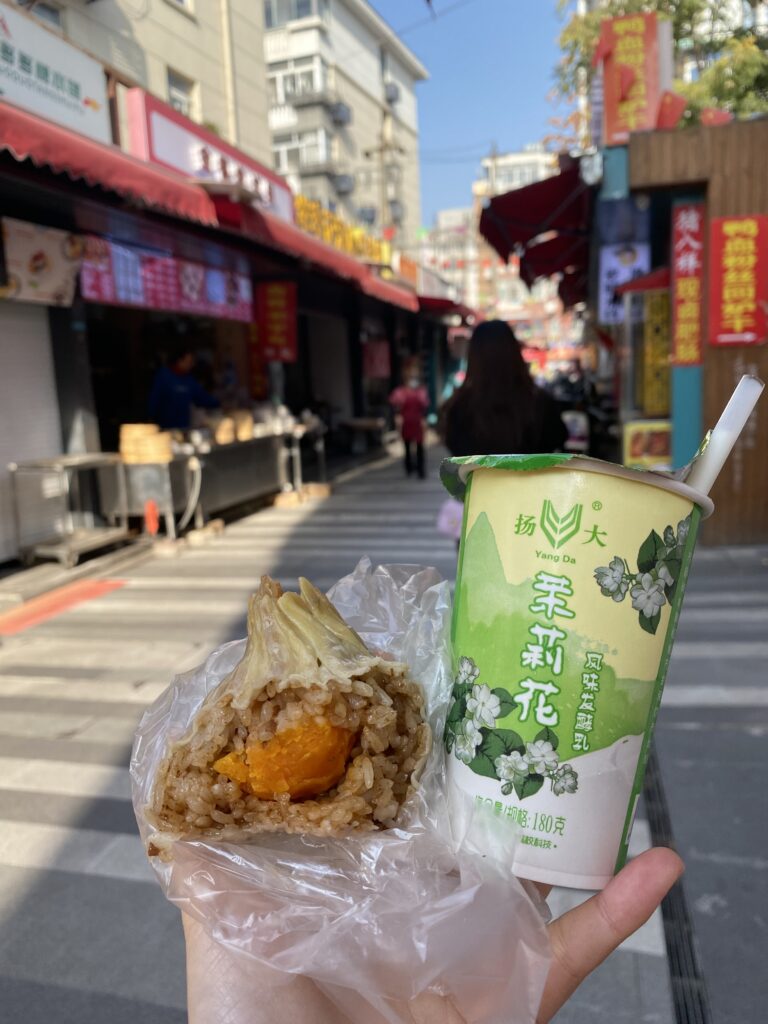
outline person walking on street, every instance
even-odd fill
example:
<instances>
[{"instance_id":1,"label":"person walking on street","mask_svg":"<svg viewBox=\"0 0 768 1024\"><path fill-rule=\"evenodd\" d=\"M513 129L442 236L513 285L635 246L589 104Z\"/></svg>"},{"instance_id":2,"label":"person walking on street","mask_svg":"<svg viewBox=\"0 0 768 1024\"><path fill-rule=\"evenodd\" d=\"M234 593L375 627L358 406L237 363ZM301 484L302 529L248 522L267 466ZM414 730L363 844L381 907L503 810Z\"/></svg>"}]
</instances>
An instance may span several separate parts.
<instances>
[{"instance_id":1,"label":"person walking on street","mask_svg":"<svg viewBox=\"0 0 768 1024\"><path fill-rule=\"evenodd\" d=\"M415 469L420 479L425 479L426 471L424 443L425 437L425 419L429 404L428 396L425 388L421 386L417 375L411 371L407 377L405 384L395 389L390 396L389 402L395 410L405 450L405 472L410 477ZM415 450L415 467L414 464L414 448Z\"/></svg>"},{"instance_id":2,"label":"person walking on street","mask_svg":"<svg viewBox=\"0 0 768 1024\"><path fill-rule=\"evenodd\" d=\"M453 456L492 454L518 454L548 452L562 449L567 437L567 430L562 420L559 406L548 394L535 385L523 356L520 344L511 329L505 322L496 320L480 323L470 339L466 378L444 406L441 415L441 431L446 446Z\"/></svg>"}]
</instances>

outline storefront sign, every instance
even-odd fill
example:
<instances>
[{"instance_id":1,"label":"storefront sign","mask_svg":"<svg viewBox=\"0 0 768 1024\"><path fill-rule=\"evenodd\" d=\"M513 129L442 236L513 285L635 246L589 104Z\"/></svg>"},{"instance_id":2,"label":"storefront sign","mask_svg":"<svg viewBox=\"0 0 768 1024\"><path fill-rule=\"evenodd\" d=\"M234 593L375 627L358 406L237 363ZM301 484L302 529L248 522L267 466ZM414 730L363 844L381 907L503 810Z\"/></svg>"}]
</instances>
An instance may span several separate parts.
<instances>
[{"instance_id":1,"label":"storefront sign","mask_svg":"<svg viewBox=\"0 0 768 1024\"><path fill-rule=\"evenodd\" d=\"M101 142L112 142L104 71L100 64L30 17L4 4L0 8L0 95L3 99Z\"/></svg>"},{"instance_id":2,"label":"storefront sign","mask_svg":"<svg viewBox=\"0 0 768 1024\"><path fill-rule=\"evenodd\" d=\"M630 132L651 129L656 126L661 90L659 42L659 24L655 12L607 19L602 22L599 52L603 59L604 109L604 144L608 146L624 144L628 141Z\"/></svg>"},{"instance_id":3,"label":"storefront sign","mask_svg":"<svg viewBox=\"0 0 768 1024\"><path fill-rule=\"evenodd\" d=\"M702 305L705 203L680 203L673 206L672 229L672 336L671 355L672 363L677 366L696 365L702 363Z\"/></svg>"},{"instance_id":4,"label":"storefront sign","mask_svg":"<svg viewBox=\"0 0 768 1024\"><path fill-rule=\"evenodd\" d=\"M362 228L352 226L314 200L298 195L295 199L295 213L297 225L308 233L320 239L335 248L367 262L388 265L391 259L391 248L388 244L365 233Z\"/></svg>"},{"instance_id":5,"label":"storefront sign","mask_svg":"<svg viewBox=\"0 0 768 1024\"><path fill-rule=\"evenodd\" d=\"M642 390L640 405L643 411L650 416L664 416L670 413L670 373L669 366L670 344L670 298L668 289L646 292L643 297L644 313L644 337L642 367Z\"/></svg>"},{"instance_id":6,"label":"storefront sign","mask_svg":"<svg viewBox=\"0 0 768 1024\"><path fill-rule=\"evenodd\" d=\"M644 420L625 422L623 430L623 464L629 468L649 470L670 470L672 466L671 439L671 424L669 420Z\"/></svg>"},{"instance_id":7,"label":"storefront sign","mask_svg":"<svg viewBox=\"0 0 768 1024\"><path fill-rule=\"evenodd\" d=\"M646 243L626 243L618 245L605 245L600 248L599 298L598 321L602 324L621 324L624 318L623 299L614 293L617 287L649 272L650 268L650 245ZM642 318L639 311L636 317L637 322Z\"/></svg>"},{"instance_id":8,"label":"storefront sign","mask_svg":"<svg viewBox=\"0 0 768 1024\"><path fill-rule=\"evenodd\" d=\"M293 196L287 183L276 174L160 100L139 88L132 88L127 95L127 108L129 123L129 146L133 155L198 180L239 186L262 208L289 222L293 222Z\"/></svg>"},{"instance_id":9,"label":"storefront sign","mask_svg":"<svg viewBox=\"0 0 768 1024\"><path fill-rule=\"evenodd\" d=\"M0 271L0 298L58 306L70 306L73 302L75 287L83 253L83 238L63 231L9 218L2 218L3 267Z\"/></svg>"},{"instance_id":10,"label":"storefront sign","mask_svg":"<svg viewBox=\"0 0 768 1024\"><path fill-rule=\"evenodd\" d=\"M256 288L256 322L258 326L259 347L265 361L291 363L296 362L298 357L297 318L297 291L295 282L266 282L258 284Z\"/></svg>"},{"instance_id":11,"label":"storefront sign","mask_svg":"<svg viewBox=\"0 0 768 1024\"><path fill-rule=\"evenodd\" d=\"M768 333L768 216L759 215L712 219L711 224L710 249L710 285L709 340L712 345L749 345L764 342Z\"/></svg>"},{"instance_id":12,"label":"storefront sign","mask_svg":"<svg viewBox=\"0 0 768 1024\"><path fill-rule=\"evenodd\" d=\"M171 255L122 245L94 236L87 236L85 256L81 272L81 292L86 301L250 322L253 315L253 307L251 283L248 275L175 258Z\"/></svg>"}]
</instances>

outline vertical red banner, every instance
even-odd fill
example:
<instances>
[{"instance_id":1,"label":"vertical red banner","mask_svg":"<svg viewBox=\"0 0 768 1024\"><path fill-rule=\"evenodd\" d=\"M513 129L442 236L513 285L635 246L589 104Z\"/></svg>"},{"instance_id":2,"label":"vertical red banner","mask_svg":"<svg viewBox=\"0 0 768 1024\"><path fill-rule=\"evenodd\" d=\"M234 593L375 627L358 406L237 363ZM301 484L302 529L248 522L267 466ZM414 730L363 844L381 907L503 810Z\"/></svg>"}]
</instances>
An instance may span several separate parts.
<instances>
[{"instance_id":1,"label":"vertical red banner","mask_svg":"<svg viewBox=\"0 0 768 1024\"><path fill-rule=\"evenodd\" d=\"M603 72L604 92L604 143L609 146L627 143L631 131L647 130L656 127L660 98L660 74L658 20L655 13L644 13L603 20L600 50L604 58Z\"/></svg>"},{"instance_id":2,"label":"vertical red banner","mask_svg":"<svg viewBox=\"0 0 768 1024\"><path fill-rule=\"evenodd\" d=\"M257 285L256 292L256 319L261 350L264 360L288 363L296 362L298 357L297 330L297 285L293 282L264 282Z\"/></svg>"},{"instance_id":3,"label":"vertical red banner","mask_svg":"<svg viewBox=\"0 0 768 1024\"><path fill-rule=\"evenodd\" d=\"M710 239L710 279L709 340L711 345L753 345L765 341L768 333L768 217L761 215L719 218L712 219Z\"/></svg>"},{"instance_id":4,"label":"vertical red banner","mask_svg":"<svg viewBox=\"0 0 768 1024\"><path fill-rule=\"evenodd\" d=\"M697 365L702 362L703 335L702 314L705 232L705 206L703 202L674 204L672 219L672 288L671 292L672 308L672 338L671 353L672 363L678 366Z\"/></svg>"}]
</instances>

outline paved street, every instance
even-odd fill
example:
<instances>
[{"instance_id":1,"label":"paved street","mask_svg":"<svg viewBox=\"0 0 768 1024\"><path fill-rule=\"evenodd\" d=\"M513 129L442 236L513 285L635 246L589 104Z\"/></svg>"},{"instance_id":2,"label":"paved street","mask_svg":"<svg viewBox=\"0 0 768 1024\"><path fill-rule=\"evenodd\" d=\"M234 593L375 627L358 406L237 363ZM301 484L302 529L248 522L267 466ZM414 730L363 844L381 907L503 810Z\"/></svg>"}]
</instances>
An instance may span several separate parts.
<instances>
[{"instance_id":1,"label":"paved street","mask_svg":"<svg viewBox=\"0 0 768 1024\"><path fill-rule=\"evenodd\" d=\"M185 1020L182 945L178 918L153 881L135 833L126 767L135 720L176 671L194 666L214 645L243 634L245 602L261 573L269 572L289 586L301 572L324 588L352 568L359 554L376 560L430 563L450 577L454 568L453 544L435 534L434 519L443 494L434 474L427 482L403 479L399 462L386 459L347 474L330 500L292 509L266 510L229 527L224 534L175 558L154 558L119 574L126 585L4 639L0 652L0 1019L28 1024L171 1024ZM687 901L718 1024L757 1021L758 954L765 938L766 828L760 777L765 774L768 701L762 667L768 647L765 629L768 594L766 552L699 553L660 725L658 744L674 839L688 862ZM682 969L672 987L660 913L592 978L557 1023L674 1024L673 997L691 978ZM649 823L639 819L633 840L636 851L651 844ZM562 892L553 897L557 911L584 896Z\"/></svg>"}]
</instances>

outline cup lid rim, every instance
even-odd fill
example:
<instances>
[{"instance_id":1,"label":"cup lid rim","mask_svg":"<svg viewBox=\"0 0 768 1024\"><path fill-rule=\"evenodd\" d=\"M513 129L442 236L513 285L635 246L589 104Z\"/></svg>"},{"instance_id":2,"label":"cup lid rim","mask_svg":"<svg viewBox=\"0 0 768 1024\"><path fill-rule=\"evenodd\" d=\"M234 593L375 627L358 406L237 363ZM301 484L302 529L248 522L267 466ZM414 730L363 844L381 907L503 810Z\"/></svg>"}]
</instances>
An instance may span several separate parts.
<instances>
[{"instance_id":1,"label":"cup lid rim","mask_svg":"<svg viewBox=\"0 0 768 1024\"><path fill-rule=\"evenodd\" d=\"M475 469L503 469L515 472L530 472L552 468L573 469L619 477L672 492L690 501L701 509L703 519L709 518L714 511L714 503L710 497L665 473L654 471L640 471L591 457L572 453L536 453L532 454L507 454L466 456L450 458L443 461L440 472L443 485L454 498L463 501L468 477Z\"/></svg>"}]
</instances>

